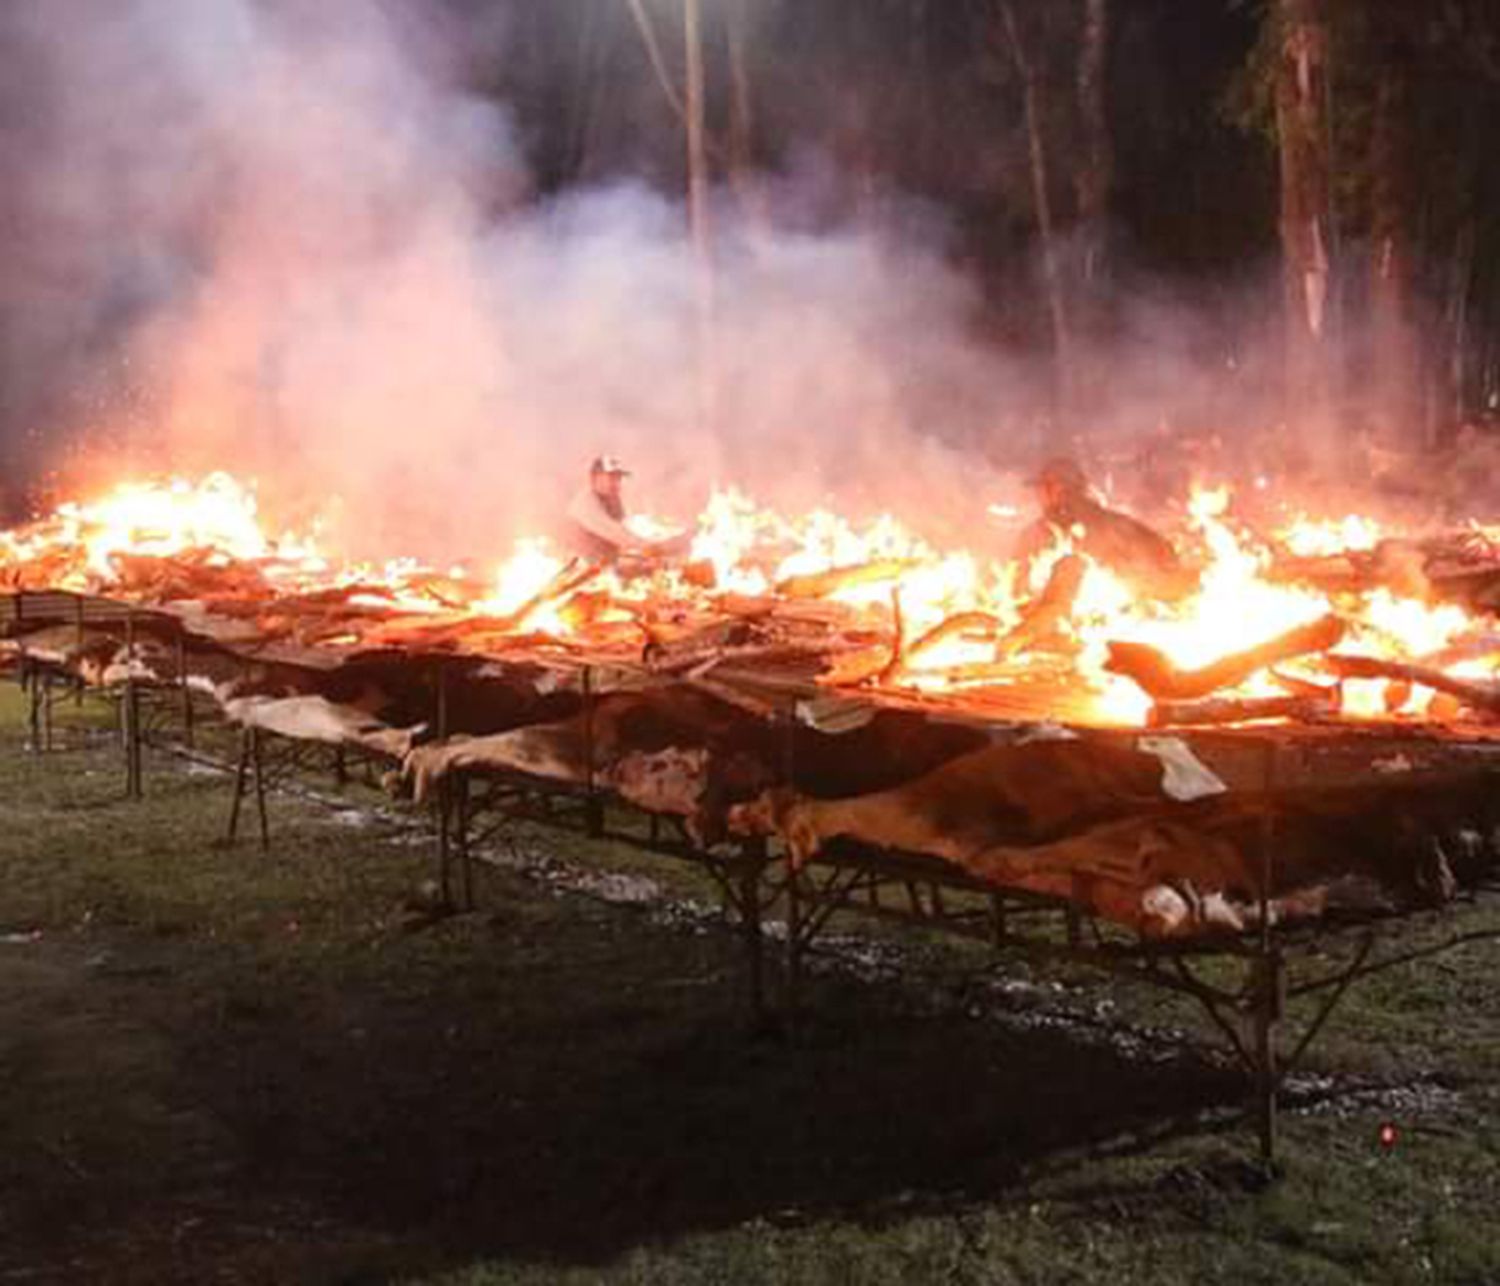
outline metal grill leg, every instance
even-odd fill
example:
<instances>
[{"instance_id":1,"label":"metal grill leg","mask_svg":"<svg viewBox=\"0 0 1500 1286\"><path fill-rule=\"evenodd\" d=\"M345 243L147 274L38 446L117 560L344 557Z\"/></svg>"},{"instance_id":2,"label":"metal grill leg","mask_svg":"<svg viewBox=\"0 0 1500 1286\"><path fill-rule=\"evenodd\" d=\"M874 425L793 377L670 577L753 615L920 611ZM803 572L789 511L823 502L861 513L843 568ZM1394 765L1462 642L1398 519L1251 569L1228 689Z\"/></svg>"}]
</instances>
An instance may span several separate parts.
<instances>
[{"instance_id":1,"label":"metal grill leg","mask_svg":"<svg viewBox=\"0 0 1500 1286\"><path fill-rule=\"evenodd\" d=\"M53 722L54 688L53 676L49 673L44 677L42 693L42 747L45 752L51 752L54 748L54 726Z\"/></svg>"},{"instance_id":2,"label":"metal grill leg","mask_svg":"<svg viewBox=\"0 0 1500 1286\"><path fill-rule=\"evenodd\" d=\"M194 747L195 735L195 714L187 664L187 652L185 635L179 630L177 641L177 675L180 694L184 741L189 748Z\"/></svg>"},{"instance_id":3,"label":"metal grill leg","mask_svg":"<svg viewBox=\"0 0 1500 1286\"><path fill-rule=\"evenodd\" d=\"M28 726L28 749L36 755L42 752L40 694L40 675L36 669L23 663L23 684L27 690L29 701Z\"/></svg>"},{"instance_id":4,"label":"metal grill leg","mask_svg":"<svg viewBox=\"0 0 1500 1286\"><path fill-rule=\"evenodd\" d=\"M467 774L460 772L454 784L455 802L456 838L459 857L463 894L463 909L471 912L475 906L473 867L469 830L469 783Z\"/></svg>"},{"instance_id":5,"label":"metal grill leg","mask_svg":"<svg viewBox=\"0 0 1500 1286\"><path fill-rule=\"evenodd\" d=\"M450 780L445 776L439 783L436 801L438 828L439 890L441 906L446 910L452 907L451 886L451 875L452 837L451 832L452 810L452 790Z\"/></svg>"},{"instance_id":6,"label":"metal grill leg","mask_svg":"<svg viewBox=\"0 0 1500 1286\"><path fill-rule=\"evenodd\" d=\"M260 730L252 726L249 730L251 756L254 775L259 827L261 846L263 850L269 850L269 833L263 753Z\"/></svg>"},{"instance_id":7,"label":"metal grill leg","mask_svg":"<svg viewBox=\"0 0 1500 1286\"><path fill-rule=\"evenodd\" d=\"M236 768L234 792L225 841L232 843L236 840L242 801L247 789L247 779L251 756L250 729L246 727L242 729L240 753Z\"/></svg>"},{"instance_id":8,"label":"metal grill leg","mask_svg":"<svg viewBox=\"0 0 1500 1286\"><path fill-rule=\"evenodd\" d=\"M1254 1045L1254 1104L1261 1162L1268 1168L1274 1167L1278 1134L1278 1084L1279 1080L1277 1030L1283 1007L1284 963L1279 953L1273 950L1255 959L1252 974Z\"/></svg>"},{"instance_id":9,"label":"metal grill leg","mask_svg":"<svg viewBox=\"0 0 1500 1286\"><path fill-rule=\"evenodd\" d=\"M762 920L761 886L766 863L764 842L748 845L740 858L738 901L742 933L746 950L750 1008L757 1021L765 1014L764 980L764 938Z\"/></svg>"},{"instance_id":10,"label":"metal grill leg","mask_svg":"<svg viewBox=\"0 0 1500 1286\"><path fill-rule=\"evenodd\" d=\"M787 902L786 921L786 957L784 1005L789 1024L795 1021L800 1002L802 963L803 912L800 888L800 877L789 853L786 858L787 868L786 895Z\"/></svg>"},{"instance_id":11,"label":"metal grill leg","mask_svg":"<svg viewBox=\"0 0 1500 1286\"><path fill-rule=\"evenodd\" d=\"M140 799L143 794L141 713L138 686L133 679L127 679L122 699L122 715L126 760L126 793L131 800Z\"/></svg>"}]
</instances>

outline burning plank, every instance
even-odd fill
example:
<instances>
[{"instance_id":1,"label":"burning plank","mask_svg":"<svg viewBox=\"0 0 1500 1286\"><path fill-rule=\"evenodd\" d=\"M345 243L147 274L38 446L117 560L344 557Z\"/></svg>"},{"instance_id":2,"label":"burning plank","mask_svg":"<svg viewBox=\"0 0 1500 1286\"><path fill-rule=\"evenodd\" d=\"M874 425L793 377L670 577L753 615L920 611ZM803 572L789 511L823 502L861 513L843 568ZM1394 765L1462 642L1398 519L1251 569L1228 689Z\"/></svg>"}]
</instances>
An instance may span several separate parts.
<instances>
[{"instance_id":1,"label":"burning plank","mask_svg":"<svg viewBox=\"0 0 1500 1286\"><path fill-rule=\"evenodd\" d=\"M1258 672L1294 658L1328 651L1342 640L1347 629L1340 619L1330 615L1289 631L1269 641L1219 659L1196 670L1180 670L1160 650L1137 642L1110 642L1106 670L1130 678L1149 695L1160 701L1190 701L1205 697L1222 689L1237 687Z\"/></svg>"},{"instance_id":2,"label":"burning plank","mask_svg":"<svg viewBox=\"0 0 1500 1286\"><path fill-rule=\"evenodd\" d=\"M794 599L824 598L846 590L899 580L919 565L914 559L882 559L856 565L834 568L824 571L787 577L778 582L775 588L777 595Z\"/></svg>"},{"instance_id":3,"label":"burning plank","mask_svg":"<svg viewBox=\"0 0 1500 1286\"><path fill-rule=\"evenodd\" d=\"M1020 623L999 640L996 647L995 661L1002 661L1029 648L1043 638L1057 630L1073 611L1086 574L1086 565L1081 557L1070 555L1062 558L1055 564L1041 593L1025 611Z\"/></svg>"},{"instance_id":4,"label":"burning plank","mask_svg":"<svg viewBox=\"0 0 1500 1286\"><path fill-rule=\"evenodd\" d=\"M1266 720L1284 720L1314 722L1335 718L1340 713L1337 692L1318 695L1306 694L1259 698L1208 698L1186 701L1156 701L1148 718L1152 727L1180 727L1226 725Z\"/></svg>"},{"instance_id":5,"label":"burning plank","mask_svg":"<svg viewBox=\"0 0 1500 1286\"><path fill-rule=\"evenodd\" d=\"M1344 655L1326 657L1323 664L1341 679L1386 679L1397 683L1421 685L1454 698L1462 705L1476 712L1492 716L1500 715L1500 686L1456 678L1437 668L1369 657Z\"/></svg>"}]
</instances>

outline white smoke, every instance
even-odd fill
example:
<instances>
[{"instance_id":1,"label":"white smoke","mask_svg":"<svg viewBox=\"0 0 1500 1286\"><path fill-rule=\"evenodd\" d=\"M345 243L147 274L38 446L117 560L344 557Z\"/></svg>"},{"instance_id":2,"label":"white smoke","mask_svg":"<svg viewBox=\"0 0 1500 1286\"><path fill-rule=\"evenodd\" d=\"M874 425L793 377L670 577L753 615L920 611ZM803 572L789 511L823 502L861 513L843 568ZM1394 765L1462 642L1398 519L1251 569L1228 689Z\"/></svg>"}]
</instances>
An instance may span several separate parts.
<instances>
[{"instance_id":1,"label":"white smoke","mask_svg":"<svg viewBox=\"0 0 1500 1286\"><path fill-rule=\"evenodd\" d=\"M975 443L1005 426L1011 377L971 333L979 301L940 254L940 236L898 237L873 226L815 231L748 227L727 198L716 205L716 397L709 431L698 413L696 279L680 201L631 182L534 201L506 111L462 88L468 52L438 3L386 5L373 0L11 0L1 21L10 55L29 62L33 109L46 128L10 136L9 153L24 143L30 237L46 262L65 323L47 351L78 379L81 332L126 363L88 372L102 390L89 428L131 437L132 449L173 468L227 467L259 476L269 494L341 505L345 534L366 547L477 553L541 525L599 450L625 456L636 469L635 499L646 507L687 512L713 483L731 483L794 507L832 496L842 505L957 514L982 510L988 481L975 473ZM797 208L786 184L772 202Z\"/></svg>"}]
</instances>

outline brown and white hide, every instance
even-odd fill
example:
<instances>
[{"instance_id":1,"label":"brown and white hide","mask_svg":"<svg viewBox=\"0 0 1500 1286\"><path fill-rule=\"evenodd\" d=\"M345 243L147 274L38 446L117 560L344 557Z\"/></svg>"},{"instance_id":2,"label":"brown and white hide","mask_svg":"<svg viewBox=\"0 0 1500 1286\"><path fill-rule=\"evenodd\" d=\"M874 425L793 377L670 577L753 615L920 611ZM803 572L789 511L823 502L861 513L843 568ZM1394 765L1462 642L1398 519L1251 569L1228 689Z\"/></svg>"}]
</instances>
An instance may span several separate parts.
<instances>
[{"instance_id":1,"label":"brown and white hide","mask_svg":"<svg viewBox=\"0 0 1500 1286\"><path fill-rule=\"evenodd\" d=\"M113 660L121 645L119 641L109 634L88 629L81 635L75 625L54 624L12 633L8 642L18 655L28 655L54 666L60 667L91 683L98 681L98 677Z\"/></svg>"},{"instance_id":2,"label":"brown and white hide","mask_svg":"<svg viewBox=\"0 0 1500 1286\"><path fill-rule=\"evenodd\" d=\"M686 816L695 815L702 807L709 780L709 753L706 748L683 749L669 748L656 752L639 752L626 754L607 770L607 783L624 799L646 812Z\"/></svg>"},{"instance_id":3,"label":"brown and white hide","mask_svg":"<svg viewBox=\"0 0 1500 1286\"><path fill-rule=\"evenodd\" d=\"M455 771L511 771L551 780L574 783L583 782L588 774L580 716L563 722L538 725L485 736L455 736L443 741L413 747L403 759L403 777L417 803L428 801L443 779Z\"/></svg>"},{"instance_id":4,"label":"brown and white hide","mask_svg":"<svg viewBox=\"0 0 1500 1286\"><path fill-rule=\"evenodd\" d=\"M1164 803L1162 761L1141 751L1093 741L1063 740L993 746L959 757L909 783L885 791L844 799L824 800L774 793L731 812L731 827L750 833L778 832L787 844L794 864L808 861L829 839L846 838L875 846L938 856L962 864L973 855L998 845L1038 843L1124 813Z\"/></svg>"},{"instance_id":5,"label":"brown and white hide","mask_svg":"<svg viewBox=\"0 0 1500 1286\"><path fill-rule=\"evenodd\" d=\"M231 697L222 704L229 720L244 726L257 728L299 741L316 741L334 745L352 745L402 760L410 751L415 737L422 731L422 727L393 728L354 706L337 704L317 695L300 695L287 697Z\"/></svg>"},{"instance_id":6,"label":"brown and white hide","mask_svg":"<svg viewBox=\"0 0 1500 1286\"><path fill-rule=\"evenodd\" d=\"M1262 860L1269 841L1268 913L1272 923L1337 914L1368 914L1444 904L1465 884L1475 884L1495 868L1495 839L1482 789L1471 786L1442 791L1402 791L1376 796L1357 790L1277 803L1268 833L1265 806L1227 796L1115 821L1040 846L997 846L959 861L966 870L993 885L1064 897L1091 913L1132 928L1149 937L1180 937L1245 930L1259 924Z\"/></svg>"},{"instance_id":7,"label":"brown and white hide","mask_svg":"<svg viewBox=\"0 0 1500 1286\"><path fill-rule=\"evenodd\" d=\"M1051 843L1029 847L996 847L972 854L959 864L988 884L1065 898L1085 911L1154 938L1192 936L1214 931L1241 932L1255 912L1249 891L1254 884L1238 844L1203 827L1169 817L1139 816L1120 819Z\"/></svg>"},{"instance_id":8,"label":"brown and white hide","mask_svg":"<svg viewBox=\"0 0 1500 1286\"><path fill-rule=\"evenodd\" d=\"M733 798L747 798L768 783L759 742L765 736L760 722L724 703L682 686L606 695L595 704L590 725L582 712L567 719L480 737L458 737L414 748L406 757L402 774L418 802L428 799L442 779L452 771L507 771L577 785L588 780L592 754L593 781L646 810L691 817L702 838L712 840L722 831L722 814Z\"/></svg>"}]
</instances>

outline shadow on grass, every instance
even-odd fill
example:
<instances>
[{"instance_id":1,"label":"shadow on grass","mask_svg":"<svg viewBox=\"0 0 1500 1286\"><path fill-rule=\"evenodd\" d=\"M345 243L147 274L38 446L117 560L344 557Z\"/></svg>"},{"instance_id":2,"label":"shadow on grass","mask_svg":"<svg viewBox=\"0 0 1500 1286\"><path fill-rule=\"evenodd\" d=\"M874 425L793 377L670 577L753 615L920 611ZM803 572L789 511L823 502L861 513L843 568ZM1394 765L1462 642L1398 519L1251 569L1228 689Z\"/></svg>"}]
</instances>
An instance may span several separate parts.
<instances>
[{"instance_id":1,"label":"shadow on grass","mask_svg":"<svg viewBox=\"0 0 1500 1286\"><path fill-rule=\"evenodd\" d=\"M795 1223L835 1214L860 1219L1003 1191L1038 1162L1137 1130L1157 1135L1239 1095L1235 1079L1188 1056L1149 1064L1059 1031L909 1013L865 988L823 983L793 1040L751 1035L734 1005L734 961L702 959L724 949L633 935L617 941L617 957L594 955L587 972L558 978L535 966L509 976L525 997L446 990L395 1006L346 993L334 1004L263 1010L218 1040L198 1042L193 1067L221 1122L237 1136L251 1182L299 1189L336 1204L345 1219L410 1235L452 1253L591 1262L633 1246L757 1219ZM684 984L692 968L708 963L715 985Z\"/></svg>"}]
</instances>

